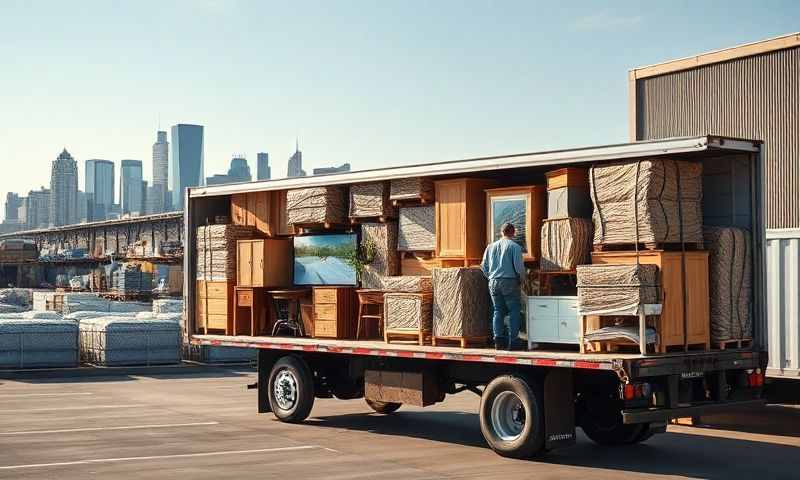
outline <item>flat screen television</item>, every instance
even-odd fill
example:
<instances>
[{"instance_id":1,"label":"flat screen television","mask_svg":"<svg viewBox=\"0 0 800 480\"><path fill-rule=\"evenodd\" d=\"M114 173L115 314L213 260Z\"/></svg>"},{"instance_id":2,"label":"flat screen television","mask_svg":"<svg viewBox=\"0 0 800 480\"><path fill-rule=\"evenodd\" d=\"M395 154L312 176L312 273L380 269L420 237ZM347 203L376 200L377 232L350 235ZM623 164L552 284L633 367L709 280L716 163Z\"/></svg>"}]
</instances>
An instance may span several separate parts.
<instances>
[{"instance_id":1,"label":"flat screen television","mask_svg":"<svg viewBox=\"0 0 800 480\"><path fill-rule=\"evenodd\" d=\"M358 244L357 234L325 234L321 235L298 236L294 237L294 284L307 286L328 285L356 286L358 281L356 270L353 264L356 260Z\"/></svg>"}]
</instances>

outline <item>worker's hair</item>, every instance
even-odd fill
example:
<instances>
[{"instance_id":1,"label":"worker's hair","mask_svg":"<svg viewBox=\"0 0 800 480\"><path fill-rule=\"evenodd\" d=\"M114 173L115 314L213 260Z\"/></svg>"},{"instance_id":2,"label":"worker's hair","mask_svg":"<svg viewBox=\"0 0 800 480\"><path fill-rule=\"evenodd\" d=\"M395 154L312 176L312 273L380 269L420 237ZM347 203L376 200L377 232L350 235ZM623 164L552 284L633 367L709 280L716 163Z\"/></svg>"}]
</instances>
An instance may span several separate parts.
<instances>
[{"instance_id":1,"label":"worker's hair","mask_svg":"<svg viewBox=\"0 0 800 480\"><path fill-rule=\"evenodd\" d=\"M501 227L501 233L505 236L513 236L515 233L515 226L511 223L504 223Z\"/></svg>"}]
</instances>

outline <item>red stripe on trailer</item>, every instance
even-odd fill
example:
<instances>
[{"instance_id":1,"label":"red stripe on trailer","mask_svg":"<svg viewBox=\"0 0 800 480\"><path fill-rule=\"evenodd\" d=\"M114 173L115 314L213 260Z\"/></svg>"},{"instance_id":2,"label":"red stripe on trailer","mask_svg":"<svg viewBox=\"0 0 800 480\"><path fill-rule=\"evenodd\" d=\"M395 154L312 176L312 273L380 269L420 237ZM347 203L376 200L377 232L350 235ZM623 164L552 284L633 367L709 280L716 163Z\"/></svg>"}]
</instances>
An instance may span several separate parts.
<instances>
[{"instance_id":1,"label":"red stripe on trailer","mask_svg":"<svg viewBox=\"0 0 800 480\"><path fill-rule=\"evenodd\" d=\"M307 345L303 346L303 351L316 351L317 349L312 345Z\"/></svg>"},{"instance_id":2,"label":"red stripe on trailer","mask_svg":"<svg viewBox=\"0 0 800 480\"><path fill-rule=\"evenodd\" d=\"M517 363L517 359L516 357L504 356L495 356L494 358L496 363Z\"/></svg>"},{"instance_id":3,"label":"red stripe on trailer","mask_svg":"<svg viewBox=\"0 0 800 480\"><path fill-rule=\"evenodd\" d=\"M600 364L595 362L579 361L575 361L573 365L574 365L574 368L591 369L597 369L602 368Z\"/></svg>"},{"instance_id":4,"label":"red stripe on trailer","mask_svg":"<svg viewBox=\"0 0 800 480\"><path fill-rule=\"evenodd\" d=\"M534 361L533 359L533 364L539 366L557 366L555 360L539 359L535 359Z\"/></svg>"},{"instance_id":5,"label":"red stripe on trailer","mask_svg":"<svg viewBox=\"0 0 800 480\"><path fill-rule=\"evenodd\" d=\"M409 351L400 351L396 352L396 354L398 357L407 358L413 358L414 355L412 354L415 352Z\"/></svg>"},{"instance_id":6,"label":"red stripe on trailer","mask_svg":"<svg viewBox=\"0 0 800 480\"><path fill-rule=\"evenodd\" d=\"M372 351L371 349L357 347L353 349L353 353L355 354L362 355L369 355Z\"/></svg>"},{"instance_id":7,"label":"red stripe on trailer","mask_svg":"<svg viewBox=\"0 0 800 480\"><path fill-rule=\"evenodd\" d=\"M461 356L460 360L477 362L482 361L483 356L479 355L475 355L465 354Z\"/></svg>"},{"instance_id":8,"label":"red stripe on trailer","mask_svg":"<svg viewBox=\"0 0 800 480\"><path fill-rule=\"evenodd\" d=\"M438 352L436 353L425 353L425 358L432 359L441 359L445 357L445 354L443 353Z\"/></svg>"}]
</instances>

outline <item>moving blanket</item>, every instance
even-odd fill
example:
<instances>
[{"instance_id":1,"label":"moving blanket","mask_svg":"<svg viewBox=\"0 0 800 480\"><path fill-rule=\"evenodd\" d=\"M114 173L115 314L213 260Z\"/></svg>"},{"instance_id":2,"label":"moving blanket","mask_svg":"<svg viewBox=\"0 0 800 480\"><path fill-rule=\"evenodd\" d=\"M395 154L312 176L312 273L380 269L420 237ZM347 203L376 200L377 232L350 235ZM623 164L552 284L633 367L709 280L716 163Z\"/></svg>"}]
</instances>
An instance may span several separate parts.
<instances>
[{"instance_id":1,"label":"moving blanket","mask_svg":"<svg viewBox=\"0 0 800 480\"><path fill-rule=\"evenodd\" d=\"M347 221L347 202L346 187L338 185L332 186L287 190L287 215L289 224L300 224L337 223L342 224Z\"/></svg>"},{"instance_id":2,"label":"moving blanket","mask_svg":"<svg viewBox=\"0 0 800 480\"><path fill-rule=\"evenodd\" d=\"M658 269L657 265L635 264L629 265L582 265L577 267L578 307L581 315L607 315L611 314L626 315L637 315L639 305L660 303L660 295Z\"/></svg>"},{"instance_id":3,"label":"moving blanket","mask_svg":"<svg viewBox=\"0 0 800 480\"><path fill-rule=\"evenodd\" d=\"M433 270L433 335L437 337L484 337L490 334L490 300L487 280L480 268L462 267L455 268L438 268Z\"/></svg>"},{"instance_id":4,"label":"moving blanket","mask_svg":"<svg viewBox=\"0 0 800 480\"><path fill-rule=\"evenodd\" d=\"M0 319L0 368L77 367L79 362L78 353L78 324L72 320L40 319Z\"/></svg>"},{"instance_id":5,"label":"moving blanket","mask_svg":"<svg viewBox=\"0 0 800 480\"><path fill-rule=\"evenodd\" d=\"M403 293L388 293L384 295L384 306L385 330L409 330L417 332L432 332L432 294Z\"/></svg>"},{"instance_id":6,"label":"moving blanket","mask_svg":"<svg viewBox=\"0 0 800 480\"><path fill-rule=\"evenodd\" d=\"M739 228L706 226L704 230L705 245L709 252L709 279L711 334L712 341L718 342L753 338L751 305L753 292L752 281L752 245L749 232Z\"/></svg>"},{"instance_id":7,"label":"moving blanket","mask_svg":"<svg viewBox=\"0 0 800 480\"><path fill-rule=\"evenodd\" d=\"M570 271L575 269L577 265L589 263L589 255L591 248L592 224L590 220L581 218L564 218L562 219L547 219L543 221L541 231L541 270L546 271Z\"/></svg>"},{"instance_id":8,"label":"moving blanket","mask_svg":"<svg viewBox=\"0 0 800 480\"><path fill-rule=\"evenodd\" d=\"M588 342L614 340L625 339L637 344L639 343L639 326L632 326L614 325L600 328L584 335L584 341ZM646 343L651 344L657 343L657 333L653 327L647 327L645 331Z\"/></svg>"},{"instance_id":9,"label":"moving blanket","mask_svg":"<svg viewBox=\"0 0 800 480\"><path fill-rule=\"evenodd\" d=\"M352 217L394 217L396 212L389 199L389 182L372 182L374 183L356 184L352 184L349 191L350 195L349 214Z\"/></svg>"},{"instance_id":10,"label":"moving blanket","mask_svg":"<svg viewBox=\"0 0 800 480\"><path fill-rule=\"evenodd\" d=\"M361 229L362 236L361 241L362 245L371 242L375 247L375 255L373 261L368 265L373 271L379 275L388 276L397 275L399 268L399 260L397 251L398 233L398 226L397 222L388 222L384 223L368 223L362 224Z\"/></svg>"},{"instance_id":11,"label":"moving blanket","mask_svg":"<svg viewBox=\"0 0 800 480\"><path fill-rule=\"evenodd\" d=\"M414 177L412 178L396 179L390 181L390 200L433 200L434 196L434 183L430 178L420 177Z\"/></svg>"},{"instance_id":12,"label":"moving blanket","mask_svg":"<svg viewBox=\"0 0 800 480\"><path fill-rule=\"evenodd\" d=\"M388 292L422 293L426 292L430 293L433 289L431 276L390 276L380 278L380 290Z\"/></svg>"},{"instance_id":13,"label":"moving blanket","mask_svg":"<svg viewBox=\"0 0 800 480\"><path fill-rule=\"evenodd\" d=\"M237 241L255 238L255 229L251 226L223 224L198 227L196 234L197 258L197 269L196 280L223 281L236 279L236 263Z\"/></svg>"},{"instance_id":14,"label":"moving blanket","mask_svg":"<svg viewBox=\"0 0 800 480\"><path fill-rule=\"evenodd\" d=\"M399 211L399 225L398 250L403 251L434 251L436 247L435 224L435 207L431 204L430 206L408 207L402 207Z\"/></svg>"},{"instance_id":15,"label":"moving blanket","mask_svg":"<svg viewBox=\"0 0 800 480\"><path fill-rule=\"evenodd\" d=\"M652 159L635 161L625 161L594 166L590 170L590 192L593 204L594 244L627 244L638 243L680 242L680 233L683 229L683 241L687 243L699 243L703 242L702 225L702 167L700 163L670 160Z\"/></svg>"},{"instance_id":16,"label":"moving blanket","mask_svg":"<svg viewBox=\"0 0 800 480\"><path fill-rule=\"evenodd\" d=\"M124 318L114 317L101 317L80 321L80 340L83 359L90 363L104 365L141 365L179 363L180 359L181 337L181 326L173 320Z\"/></svg>"}]
</instances>

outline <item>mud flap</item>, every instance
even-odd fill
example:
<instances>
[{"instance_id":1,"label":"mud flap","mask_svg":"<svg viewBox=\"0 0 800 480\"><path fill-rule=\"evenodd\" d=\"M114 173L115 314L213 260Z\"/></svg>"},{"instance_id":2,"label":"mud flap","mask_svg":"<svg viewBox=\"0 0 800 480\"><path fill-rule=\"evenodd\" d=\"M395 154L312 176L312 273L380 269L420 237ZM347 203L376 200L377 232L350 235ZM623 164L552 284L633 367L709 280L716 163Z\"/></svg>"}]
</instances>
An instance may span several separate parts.
<instances>
[{"instance_id":1,"label":"mud flap","mask_svg":"<svg viewBox=\"0 0 800 480\"><path fill-rule=\"evenodd\" d=\"M553 368L546 374L544 382L544 406L545 428L545 449L552 449L570 446L576 444L575 417L575 401L572 371L565 368Z\"/></svg>"}]
</instances>

